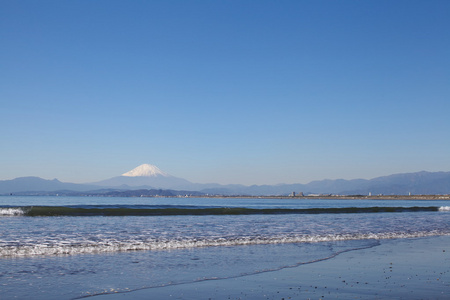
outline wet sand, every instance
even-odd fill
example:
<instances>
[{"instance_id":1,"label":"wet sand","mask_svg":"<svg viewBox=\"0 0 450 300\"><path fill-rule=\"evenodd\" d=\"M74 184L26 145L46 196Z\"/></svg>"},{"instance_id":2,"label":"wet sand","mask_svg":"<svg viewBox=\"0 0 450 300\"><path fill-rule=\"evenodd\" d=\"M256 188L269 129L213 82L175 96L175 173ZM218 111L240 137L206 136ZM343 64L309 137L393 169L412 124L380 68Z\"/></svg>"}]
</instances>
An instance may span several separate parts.
<instances>
[{"instance_id":1,"label":"wet sand","mask_svg":"<svg viewBox=\"0 0 450 300\"><path fill-rule=\"evenodd\" d=\"M92 298L113 300L118 299L297 299L450 299L450 235L424 238L383 240L380 245L372 248L342 253L331 259L270 272L234 278L198 282L146 289L130 292L97 296Z\"/></svg>"}]
</instances>

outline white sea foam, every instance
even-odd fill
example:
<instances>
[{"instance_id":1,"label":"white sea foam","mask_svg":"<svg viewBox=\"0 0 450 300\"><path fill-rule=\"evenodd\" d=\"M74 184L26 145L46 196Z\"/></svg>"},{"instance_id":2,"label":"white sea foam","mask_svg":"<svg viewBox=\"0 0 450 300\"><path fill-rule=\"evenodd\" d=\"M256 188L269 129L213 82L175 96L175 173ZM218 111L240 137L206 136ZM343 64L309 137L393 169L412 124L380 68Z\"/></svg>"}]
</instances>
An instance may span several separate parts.
<instances>
[{"instance_id":1,"label":"white sea foam","mask_svg":"<svg viewBox=\"0 0 450 300\"><path fill-rule=\"evenodd\" d=\"M351 240L380 239L411 238L442 235L442 232L434 231L429 232L399 233L378 233L356 234L313 235L290 237L258 238L249 238L227 239L223 238L215 239L205 239L201 240L195 239L190 240L140 241L134 240L126 241L108 240L97 242L78 242L62 241L55 244L47 243L28 245L12 245L0 247L0 257L24 257L50 255L67 255L88 254L152 250L170 250L190 248L232 246L272 244L301 243L311 243L341 241Z\"/></svg>"},{"instance_id":2,"label":"white sea foam","mask_svg":"<svg viewBox=\"0 0 450 300\"><path fill-rule=\"evenodd\" d=\"M1 208L0 211L0 217L3 216L20 216L24 214L24 211L22 209L18 208Z\"/></svg>"},{"instance_id":3,"label":"white sea foam","mask_svg":"<svg viewBox=\"0 0 450 300\"><path fill-rule=\"evenodd\" d=\"M450 206L443 206L439 208L439 211L450 211Z\"/></svg>"}]
</instances>

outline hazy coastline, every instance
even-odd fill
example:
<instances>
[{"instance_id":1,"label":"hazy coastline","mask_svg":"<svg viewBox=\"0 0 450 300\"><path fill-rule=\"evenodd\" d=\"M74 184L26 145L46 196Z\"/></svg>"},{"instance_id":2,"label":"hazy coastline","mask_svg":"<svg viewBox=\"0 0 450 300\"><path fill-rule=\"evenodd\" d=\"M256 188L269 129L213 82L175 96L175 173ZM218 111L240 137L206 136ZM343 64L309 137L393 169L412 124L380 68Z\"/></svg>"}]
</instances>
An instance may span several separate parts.
<instances>
[{"instance_id":1,"label":"hazy coastline","mask_svg":"<svg viewBox=\"0 0 450 300\"><path fill-rule=\"evenodd\" d=\"M315 199L319 200L324 199L332 200L334 199L339 200L341 199L350 200L354 199L355 200L365 199L370 200L450 200L450 195L378 195L374 196L356 195L326 195L304 196L257 196L235 195L231 196L221 195L208 195L204 196L194 196L197 198L242 198L255 199L259 198L264 199Z\"/></svg>"}]
</instances>

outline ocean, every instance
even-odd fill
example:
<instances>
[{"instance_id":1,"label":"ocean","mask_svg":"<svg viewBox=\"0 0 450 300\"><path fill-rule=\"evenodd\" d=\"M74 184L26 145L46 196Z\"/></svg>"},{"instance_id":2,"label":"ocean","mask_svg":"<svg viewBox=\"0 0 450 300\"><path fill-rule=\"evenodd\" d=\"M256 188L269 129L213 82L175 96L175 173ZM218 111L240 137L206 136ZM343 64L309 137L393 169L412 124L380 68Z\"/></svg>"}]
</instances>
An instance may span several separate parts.
<instances>
[{"instance_id":1,"label":"ocean","mask_svg":"<svg viewBox=\"0 0 450 300\"><path fill-rule=\"evenodd\" d=\"M0 299L78 299L202 281L234 278L308 264L333 258L340 253L375 247L387 239L403 239L445 235L450 235L450 202L446 200L363 200L297 199L171 198L68 197L0 196Z\"/></svg>"}]
</instances>

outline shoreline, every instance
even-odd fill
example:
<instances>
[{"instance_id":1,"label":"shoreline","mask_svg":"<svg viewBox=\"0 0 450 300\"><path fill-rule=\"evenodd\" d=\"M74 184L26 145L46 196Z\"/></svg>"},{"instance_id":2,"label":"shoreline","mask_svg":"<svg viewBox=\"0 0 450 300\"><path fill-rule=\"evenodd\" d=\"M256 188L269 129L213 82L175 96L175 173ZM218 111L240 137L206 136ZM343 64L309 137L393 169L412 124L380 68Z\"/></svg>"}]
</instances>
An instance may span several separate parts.
<instances>
[{"instance_id":1,"label":"shoreline","mask_svg":"<svg viewBox=\"0 0 450 300\"><path fill-rule=\"evenodd\" d=\"M450 195L378 195L374 196L356 195L329 195L307 196L255 196L235 195L231 196L223 195L211 195L207 196L201 196L185 197L188 198L219 198L242 199L299 199L330 200L359 200L363 199L370 200L450 200Z\"/></svg>"},{"instance_id":2,"label":"shoreline","mask_svg":"<svg viewBox=\"0 0 450 300\"><path fill-rule=\"evenodd\" d=\"M337 299L445 299L450 286L450 236L440 236L403 239L381 240L379 245L369 248L349 251L341 253L332 258L288 268L234 278L216 279L139 290L123 293L96 295L94 299L105 299L109 300L122 299Z\"/></svg>"},{"instance_id":3,"label":"shoreline","mask_svg":"<svg viewBox=\"0 0 450 300\"><path fill-rule=\"evenodd\" d=\"M378 195L374 196L356 195L329 195L307 196L282 196L276 195L266 196L264 195L260 196L238 195L221 195L177 196L147 196L143 195L139 196L117 196L95 195L72 195L50 194L43 195L39 194L16 194L14 195L0 195L0 197L9 197L13 196L24 197L48 196L55 197L73 197L88 198L92 197L109 198L177 198L181 199L186 198L186 199L193 198L218 199L293 199L302 200L306 199L311 200L381 200L450 200L450 195Z\"/></svg>"}]
</instances>

